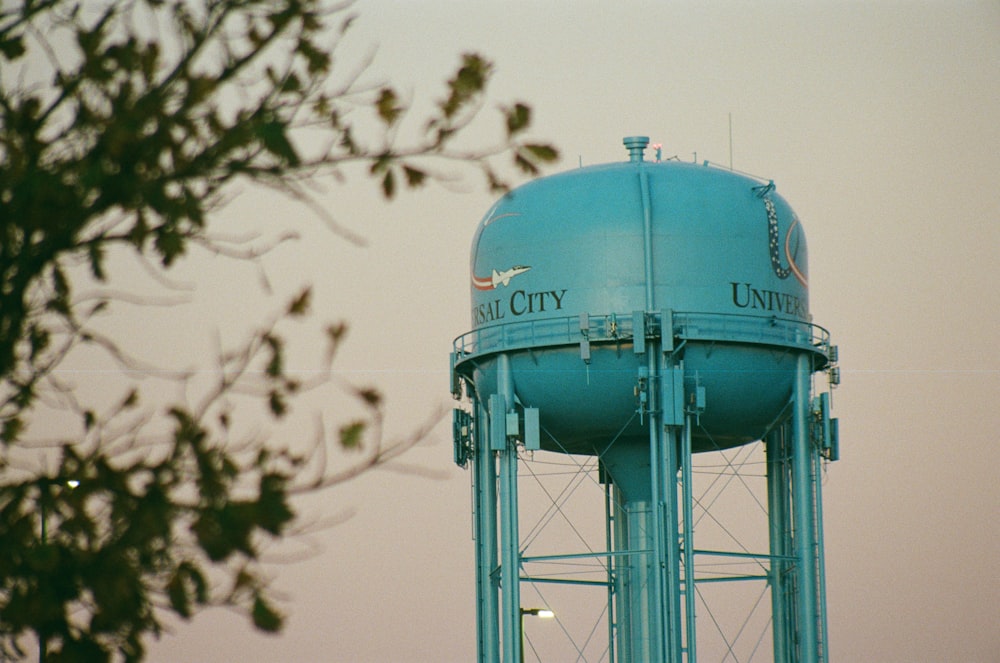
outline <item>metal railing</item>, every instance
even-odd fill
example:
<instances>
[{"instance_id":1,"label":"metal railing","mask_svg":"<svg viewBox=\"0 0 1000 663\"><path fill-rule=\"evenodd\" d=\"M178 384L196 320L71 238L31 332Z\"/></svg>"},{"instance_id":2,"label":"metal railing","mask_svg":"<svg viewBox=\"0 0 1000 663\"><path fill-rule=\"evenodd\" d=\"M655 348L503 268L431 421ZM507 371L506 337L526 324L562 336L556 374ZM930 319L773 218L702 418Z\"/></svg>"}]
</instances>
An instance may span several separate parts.
<instances>
[{"instance_id":1,"label":"metal railing","mask_svg":"<svg viewBox=\"0 0 1000 663\"><path fill-rule=\"evenodd\" d=\"M697 341L758 344L815 352L830 358L830 335L826 329L812 323L781 318L737 314L660 311L593 315L589 314L528 320L481 327L457 337L453 344L456 363L482 355L527 349L574 345L584 342L595 344L606 343L629 343L634 342L637 324L644 339L661 339L664 320L671 326L673 338L683 341Z\"/></svg>"}]
</instances>

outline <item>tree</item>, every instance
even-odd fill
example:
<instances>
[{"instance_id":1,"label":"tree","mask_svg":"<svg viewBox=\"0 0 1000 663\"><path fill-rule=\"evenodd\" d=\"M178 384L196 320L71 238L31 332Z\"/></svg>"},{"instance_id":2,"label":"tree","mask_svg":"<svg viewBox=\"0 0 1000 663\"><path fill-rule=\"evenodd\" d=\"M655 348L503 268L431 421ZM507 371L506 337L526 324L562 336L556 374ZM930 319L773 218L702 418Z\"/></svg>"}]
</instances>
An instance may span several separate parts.
<instances>
[{"instance_id":1,"label":"tree","mask_svg":"<svg viewBox=\"0 0 1000 663\"><path fill-rule=\"evenodd\" d=\"M429 117L413 120L403 96L390 86L361 84L362 67L346 72L334 67L333 46L352 23L345 5L330 6L319 0L105 0L25 0L0 12L0 526L0 658L22 658L34 635L44 660L142 659L145 639L159 634L168 615L188 618L207 605L229 605L245 611L256 628L275 632L282 624L259 563L261 544L289 535L296 513L290 500L296 492L320 489L359 470L303 476L313 458L272 440L233 440L230 395L249 395L263 404L270 418L281 419L294 399L312 385L287 374L282 323L308 315L310 290L294 295L283 312L253 331L245 345L220 354L215 380L195 402L146 403L138 384L127 384L110 410L96 411L59 377L59 367L80 348L99 349L126 372L143 365L94 324L118 303L109 291L85 299L78 293L80 281L108 285L108 259L117 252L130 251L167 272L195 245L237 257L253 257L261 248L212 237L210 218L236 181L267 185L309 204L308 180L358 163L390 199L403 187L418 188L439 176L444 163L478 168L491 190L506 188L495 159L510 156L515 166L529 175L558 155L551 146L525 140L532 112L523 102L499 107L502 139L491 149L462 148L463 131L480 115L493 65L479 54L465 54ZM370 445L361 467L378 464L407 446L383 447L365 436L380 423L384 406L377 390L357 388L353 393L365 413L339 427L337 443L346 449ZM54 407L70 413L77 423L33 465L23 463L41 410ZM329 362L346 329L342 323L326 326ZM352 238L329 219L334 232Z\"/></svg>"}]
</instances>

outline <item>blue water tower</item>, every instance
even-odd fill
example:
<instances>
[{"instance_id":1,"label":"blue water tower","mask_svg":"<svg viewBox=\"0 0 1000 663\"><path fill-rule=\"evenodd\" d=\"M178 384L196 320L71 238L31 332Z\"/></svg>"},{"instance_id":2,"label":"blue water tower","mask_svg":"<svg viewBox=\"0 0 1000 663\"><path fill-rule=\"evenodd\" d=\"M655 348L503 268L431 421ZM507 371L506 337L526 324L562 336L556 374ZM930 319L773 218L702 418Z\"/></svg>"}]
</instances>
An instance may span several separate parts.
<instances>
[{"instance_id":1,"label":"blue water tower","mask_svg":"<svg viewBox=\"0 0 1000 663\"><path fill-rule=\"evenodd\" d=\"M813 394L813 373L826 372L831 386L838 382L837 353L825 329L814 324L809 311L807 246L800 220L772 183L712 165L644 159L647 137L627 137L628 161L577 169L527 183L497 201L478 226L471 249L471 330L456 339L451 359L452 392L463 404L455 410L455 462L472 468L477 571L478 661L516 663L522 660L521 570L526 560L518 530L518 464L527 452L594 456L614 507L608 516L609 549L593 553L609 560L609 660L625 663L697 660L696 556L745 555L760 564L771 596L774 661L826 661L827 651L820 484L821 462L838 458L837 420L830 418L829 391ZM768 551L699 550L692 526L692 455L734 448L763 439L767 455Z\"/></svg>"}]
</instances>

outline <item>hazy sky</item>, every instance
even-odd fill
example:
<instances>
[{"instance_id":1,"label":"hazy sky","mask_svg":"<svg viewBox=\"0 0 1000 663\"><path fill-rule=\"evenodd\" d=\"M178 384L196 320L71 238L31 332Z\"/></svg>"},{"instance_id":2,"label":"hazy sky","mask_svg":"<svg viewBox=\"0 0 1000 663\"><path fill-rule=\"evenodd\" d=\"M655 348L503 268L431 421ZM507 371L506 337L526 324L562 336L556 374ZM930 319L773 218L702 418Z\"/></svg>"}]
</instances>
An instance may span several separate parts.
<instances>
[{"instance_id":1,"label":"hazy sky","mask_svg":"<svg viewBox=\"0 0 1000 663\"><path fill-rule=\"evenodd\" d=\"M729 115L734 167L772 179L803 221L809 242L811 311L840 347L843 383L834 396L843 459L830 466L824 485L830 651L833 661L1000 661L1000 473L993 453L998 429L1000 292L1000 3L992 2L541 2L360 0L358 21L343 53L350 62L377 47L371 78L388 78L421 103L442 93L442 80L465 50L480 50L497 64L492 99L529 101L535 109L535 135L558 144L565 157L555 170L624 159L621 137L641 133L664 145L664 154L729 163ZM275 567L290 622L280 638L253 634L240 617L225 612L207 613L151 647L151 661L221 661L465 662L475 658L475 598L468 473L453 466L448 422L406 459L441 474L436 478L380 471L302 505L316 518L355 515L302 541L318 551L304 562ZM468 254L474 228L493 200L473 181L463 192L437 187L383 205L367 181L330 189L325 198L337 219L369 238L368 248L354 248L328 232L304 208L260 192L243 191L219 217L232 228L247 220L271 229L296 227L305 237L268 258L267 273L278 293L309 281L316 286L318 316L350 320L351 338L337 364L345 380L382 387L391 402L390 434L403 435L449 402L447 363L452 339L470 328ZM234 343L250 314L261 313L247 289L254 273L209 261L188 268L210 281L182 318L210 341L212 328ZM334 393L322 405L328 426L336 424L345 400ZM171 330L150 327L141 333L151 343ZM313 420L306 416L297 435L311 437Z\"/></svg>"}]
</instances>

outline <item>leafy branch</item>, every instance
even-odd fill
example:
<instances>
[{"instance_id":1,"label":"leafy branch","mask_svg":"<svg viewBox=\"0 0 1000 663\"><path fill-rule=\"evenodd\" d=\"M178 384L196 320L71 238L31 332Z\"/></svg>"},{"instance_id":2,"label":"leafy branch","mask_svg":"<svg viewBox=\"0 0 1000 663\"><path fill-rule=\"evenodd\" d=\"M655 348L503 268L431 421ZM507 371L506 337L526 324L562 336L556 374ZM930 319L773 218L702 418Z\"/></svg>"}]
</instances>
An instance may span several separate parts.
<instances>
[{"instance_id":1,"label":"leafy branch","mask_svg":"<svg viewBox=\"0 0 1000 663\"><path fill-rule=\"evenodd\" d=\"M306 380L289 371L283 325L308 317L311 290L303 288L274 319L257 325L244 344L219 354L215 381L205 385L183 371L155 371L95 323L125 301L157 302L111 285L110 257L131 253L169 290L167 274L194 246L251 262L291 234L283 232L262 244L227 240L211 232L211 213L226 202L236 183L265 184L307 204L344 240L361 241L326 214L309 190L318 175L345 179L348 167L357 164L387 199L435 181L448 183L450 165L478 170L490 190L507 190L500 159L526 175L557 158L554 147L528 139L532 109L521 102L498 106L501 139L493 146L470 148L463 137L484 112L493 64L477 53L464 54L430 113L420 118L395 87L363 83L366 64L347 70L333 55L353 21L348 5L317 0L129 0L21 0L0 9L0 532L0 659L24 658L26 636L36 637L41 660L141 660L146 637L160 635L167 615L189 618L203 607L222 604L244 612L256 628L274 632L283 624L260 560L261 545L294 534L292 497L341 483L372 467L392 467L403 452L428 433L430 422L396 443L383 440L384 401L375 389L347 386L356 414L320 433L306 450L273 441L266 433L238 434L238 419L252 402L275 424L288 416L298 398L330 380L329 365L347 330L343 323L327 324L323 370ZM97 350L122 371L122 392L101 410L58 372L61 365L81 348ZM200 397L157 403L137 382L152 373ZM73 430L47 443L32 435L41 420L54 411L70 417ZM344 470L329 468L328 445L357 461Z\"/></svg>"}]
</instances>

